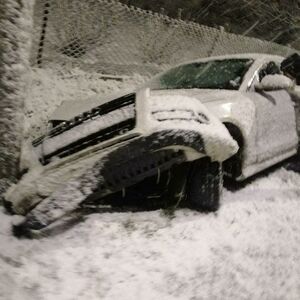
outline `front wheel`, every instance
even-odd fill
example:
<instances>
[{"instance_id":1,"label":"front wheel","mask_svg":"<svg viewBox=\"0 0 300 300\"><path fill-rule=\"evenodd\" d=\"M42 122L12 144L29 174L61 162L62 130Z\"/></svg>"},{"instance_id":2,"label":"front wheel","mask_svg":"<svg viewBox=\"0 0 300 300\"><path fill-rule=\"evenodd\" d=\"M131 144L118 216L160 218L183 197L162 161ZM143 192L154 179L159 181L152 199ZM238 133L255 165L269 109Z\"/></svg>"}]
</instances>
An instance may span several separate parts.
<instances>
[{"instance_id":1,"label":"front wheel","mask_svg":"<svg viewBox=\"0 0 300 300\"><path fill-rule=\"evenodd\" d=\"M197 210L201 211L212 212L216 211L219 207L223 183L223 178L222 165L218 162L211 162L209 158L204 158L196 161L192 163L192 167L189 176L187 188L187 200L191 207Z\"/></svg>"}]
</instances>

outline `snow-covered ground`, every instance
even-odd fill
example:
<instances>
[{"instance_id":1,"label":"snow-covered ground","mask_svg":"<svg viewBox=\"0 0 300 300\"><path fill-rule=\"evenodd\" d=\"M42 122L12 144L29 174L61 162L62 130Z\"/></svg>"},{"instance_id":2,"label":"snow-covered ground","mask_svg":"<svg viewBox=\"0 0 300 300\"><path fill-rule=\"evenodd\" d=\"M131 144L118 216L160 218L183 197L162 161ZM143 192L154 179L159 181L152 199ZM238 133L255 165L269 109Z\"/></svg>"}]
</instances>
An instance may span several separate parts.
<instances>
[{"instance_id":1,"label":"snow-covered ground","mask_svg":"<svg viewBox=\"0 0 300 300\"><path fill-rule=\"evenodd\" d=\"M12 217L0 212L0 300L69 299L194 299L300 299L300 174L280 168L265 178L260 178L237 192L225 191L222 205L218 213L206 215L186 209L177 210L174 218L170 219L160 211L131 213L109 213L88 215L85 220L60 235L38 240L18 240L11 235L11 225Z\"/></svg>"},{"instance_id":2,"label":"snow-covered ground","mask_svg":"<svg viewBox=\"0 0 300 300\"><path fill-rule=\"evenodd\" d=\"M300 174L279 167L267 176L258 178L236 192L225 190L220 210L215 214L203 214L187 209L177 209L174 218L167 217L161 210L149 212L100 213L86 216L84 220L61 234L38 240L19 240L12 236L11 227L14 217L8 215L0 208L0 300L23 300L123 299L184 299L197 300L206 299L300 299ZM101 81L94 75L90 78L77 72L73 73L63 81L49 71L39 70L32 74L33 87L29 93L26 108L27 121L25 131L26 136L37 136L44 130L46 118L61 101L79 97L83 99L94 94L115 91L122 88L134 86L141 78L128 79L124 82Z\"/></svg>"}]
</instances>

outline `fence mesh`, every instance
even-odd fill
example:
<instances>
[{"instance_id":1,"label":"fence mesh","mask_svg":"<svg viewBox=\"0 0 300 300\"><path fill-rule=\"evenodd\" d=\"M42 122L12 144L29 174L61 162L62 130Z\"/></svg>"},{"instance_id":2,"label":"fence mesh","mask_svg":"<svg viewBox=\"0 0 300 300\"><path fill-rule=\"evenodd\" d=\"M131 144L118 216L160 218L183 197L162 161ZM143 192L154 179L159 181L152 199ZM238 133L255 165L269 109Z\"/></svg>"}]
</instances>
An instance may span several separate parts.
<instances>
[{"instance_id":1,"label":"fence mesh","mask_svg":"<svg viewBox=\"0 0 300 300\"><path fill-rule=\"evenodd\" d=\"M121 74L144 73L153 74L165 67L185 61L208 56L248 52L269 53L283 55L287 55L293 50L287 47L253 38L228 33L218 29L170 18L166 16L119 3L113 0L36 0L34 23L35 21L34 42L31 57L32 66L39 66L43 67L55 64L63 68L79 67L83 70L100 72L112 74Z\"/></svg>"},{"instance_id":2,"label":"fence mesh","mask_svg":"<svg viewBox=\"0 0 300 300\"><path fill-rule=\"evenodd\" d=\"M186 61L209 56L245 52L260 52L286 55L295 50L286 47L252 38L232 34L218 29L200 25L196 23L173 19L163 15L125 5L113 0L35 0L33 36L33 44L30 57L32 70L25 103L26 116L25 137L35 138L45 132L47 127L47 121L55 108L59 106L61 102L75 100L82 101L121 90L127 89L131 90L150 76L172 65ZM115 80L106 80L111 77Z\"/></svg>"}]
</instances>

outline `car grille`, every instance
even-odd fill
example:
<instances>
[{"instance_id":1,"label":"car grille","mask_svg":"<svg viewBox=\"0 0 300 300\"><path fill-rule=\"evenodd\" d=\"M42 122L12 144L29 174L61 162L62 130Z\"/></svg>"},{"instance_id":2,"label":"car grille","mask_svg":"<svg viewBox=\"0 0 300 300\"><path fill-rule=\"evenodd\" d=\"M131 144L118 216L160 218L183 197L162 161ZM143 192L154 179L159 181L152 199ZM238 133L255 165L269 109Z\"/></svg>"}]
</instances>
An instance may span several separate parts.
<instances>
[{"instance_id":1,"label":"car grille","mask_svg":"<svg viewBox=\"0 0 300 300\"><path fill-rule=\"evenodd\" d=\"M36 147L41 146L43 150L42 164L46 164L50 161L52 157L64 157L72 154L99 143L106 141L133 129L135 126L136 121L135 100L135 94L130 94L106 103L94 108L91 110L79 115L72 119L52 129L48 134L33 141L33 146Z\"/></svg>"}]
</instances>

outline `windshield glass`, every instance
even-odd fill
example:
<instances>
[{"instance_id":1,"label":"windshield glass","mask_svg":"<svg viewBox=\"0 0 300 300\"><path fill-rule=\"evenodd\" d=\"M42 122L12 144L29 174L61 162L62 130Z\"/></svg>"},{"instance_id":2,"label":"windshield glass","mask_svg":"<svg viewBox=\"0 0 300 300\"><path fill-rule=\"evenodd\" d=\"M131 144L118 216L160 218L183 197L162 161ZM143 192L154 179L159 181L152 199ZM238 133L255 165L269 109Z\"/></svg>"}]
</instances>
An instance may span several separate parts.
<instances>
[{"instance_id":1,"label":"windshield glass","mask_svg":"<svg viewBox=\"0 0 300 300\"><path fill-rule=\"evenodd\" d=\"M253 59L227 59L223 60L217 60L205 62L197 62L179 66L167 71L150 82L149 87L154 90L169 89L219 89L238 90L243 80L244 76L253 62Z\"/></svg>"}]
</instances>

